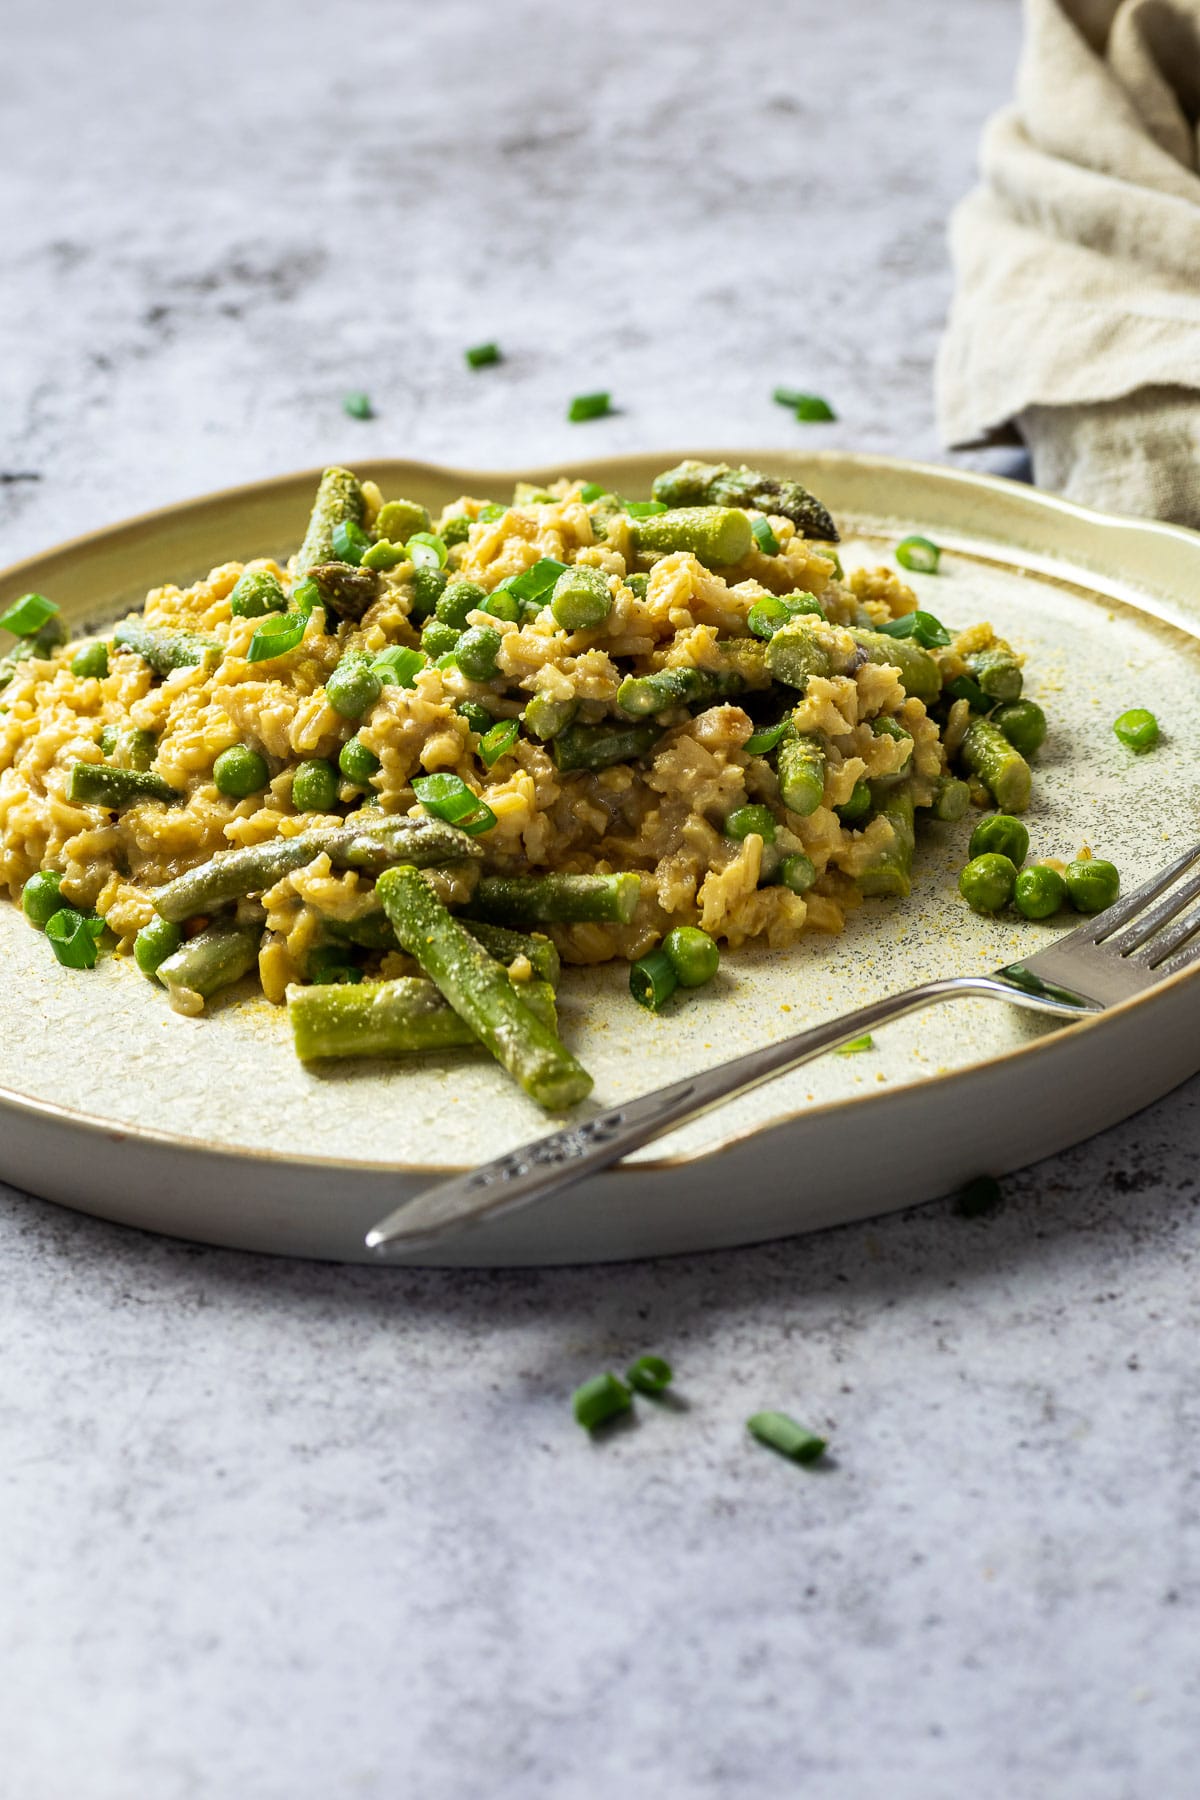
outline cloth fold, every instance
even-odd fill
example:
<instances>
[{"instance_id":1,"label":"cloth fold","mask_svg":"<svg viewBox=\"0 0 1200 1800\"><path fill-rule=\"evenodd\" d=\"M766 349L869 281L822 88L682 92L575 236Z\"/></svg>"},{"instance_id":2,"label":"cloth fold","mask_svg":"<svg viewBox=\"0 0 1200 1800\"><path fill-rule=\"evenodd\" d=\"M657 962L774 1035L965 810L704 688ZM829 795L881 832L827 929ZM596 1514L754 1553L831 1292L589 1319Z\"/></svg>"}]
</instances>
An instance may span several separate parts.
<instances>
[{"instance_id":1,"label":"cloth fold","mask_svg":"<svg viewBox=\"0 0 1200 1800\"><path fill-rule=\"evenodd\" d=\"M1018 72L1016 102L989 122L981 149L981 183L957 209L950 229L957 287L938 363L938 421L945 441L956 449L1023 439L1032 451L1035 479L1089 505L1200 524L1200 0L1026 0L1026 36Z\"/></svg>"}]
</instances>

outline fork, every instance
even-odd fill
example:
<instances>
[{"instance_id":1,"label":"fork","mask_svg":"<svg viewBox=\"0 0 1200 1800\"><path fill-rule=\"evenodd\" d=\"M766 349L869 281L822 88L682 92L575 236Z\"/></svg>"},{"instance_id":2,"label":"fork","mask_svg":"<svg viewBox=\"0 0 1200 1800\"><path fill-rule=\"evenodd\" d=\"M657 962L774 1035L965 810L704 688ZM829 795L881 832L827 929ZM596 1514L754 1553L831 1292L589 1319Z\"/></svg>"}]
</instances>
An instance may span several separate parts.
<instances>
[{"instance_id":1,"label":"fork","mask_svg":"<svg viewBox=\"0 0 1200 1800\"><path fill-rule=\"evenodd\" d=\"M535 1141L421 1193L392 1212L366 1235L366 1246L381 1254L415 1250L539 1201L615 1163L665 1131L886 1023L941 1001L965 997L997 998L1069 1022L1091 1018L1200 961L1200 879L1198 843L1125 897L1035 954L983 976L958 976L932 981L890 996L602 1112Z\"/></svg>"}]
</instances>

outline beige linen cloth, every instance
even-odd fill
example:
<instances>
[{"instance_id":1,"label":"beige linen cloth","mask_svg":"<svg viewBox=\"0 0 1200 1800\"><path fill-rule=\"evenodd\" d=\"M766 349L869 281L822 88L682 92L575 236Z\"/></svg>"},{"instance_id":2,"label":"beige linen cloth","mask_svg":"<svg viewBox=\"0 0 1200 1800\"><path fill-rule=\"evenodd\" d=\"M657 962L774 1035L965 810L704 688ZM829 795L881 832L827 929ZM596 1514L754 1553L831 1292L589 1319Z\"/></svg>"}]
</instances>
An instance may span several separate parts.
<instances>
[{"instance_id":1,"label":"beige linen cloth","mask_svg":"<svg viewBox=\"0 0 1200 1800\"><path fill-rule=\"evenodd\" d=\"M950 230L958 286L937 366L939 423L945 441L957 449L1021 439L1031 448L1036 482L1100 509L1200 524L1200 0L1025 0L1026 36L1018 73L1016 103L989 122L981 149L981 185L958 207Z\"/></svg>"}]
</instances>

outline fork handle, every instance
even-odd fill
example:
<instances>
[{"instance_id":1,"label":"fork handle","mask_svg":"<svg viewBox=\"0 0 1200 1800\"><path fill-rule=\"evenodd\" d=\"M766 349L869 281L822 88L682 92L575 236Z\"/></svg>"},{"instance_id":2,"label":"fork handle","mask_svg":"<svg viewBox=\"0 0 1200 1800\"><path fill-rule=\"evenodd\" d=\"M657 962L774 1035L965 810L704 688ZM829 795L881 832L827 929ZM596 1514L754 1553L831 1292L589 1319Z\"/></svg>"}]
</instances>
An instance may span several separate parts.
<instances>
[{"instance_id":1,"label":"fork handle","mask_svg":"<svg viewBox=\"0 0 1200 1800\"><path fill-rule=\"evenodd\" d=\"M613 1164L665 1131L875 1028L940 1001L960 997L994 997L1064 1017L1079 1018L1080 1007L1046 995L1022 992L1005 982L984 976L945 978L882 999L607 1110L519 1148L426 1191L401 1206L368 1233L365 1244L376 1251L416 1249L461 1226L478 1224L547 1197Z\"/></svg>"}]
</instances>

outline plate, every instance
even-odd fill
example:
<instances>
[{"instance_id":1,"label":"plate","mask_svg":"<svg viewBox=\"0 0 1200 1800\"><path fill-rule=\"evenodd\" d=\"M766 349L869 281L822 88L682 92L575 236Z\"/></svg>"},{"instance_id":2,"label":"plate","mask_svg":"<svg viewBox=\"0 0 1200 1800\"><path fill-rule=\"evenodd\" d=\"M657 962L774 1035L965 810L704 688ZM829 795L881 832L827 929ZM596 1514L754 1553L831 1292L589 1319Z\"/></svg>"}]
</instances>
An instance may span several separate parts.
<instances>
[{"instance_id":1,"label":"plate","mask_svg":"<svg viewBox=\"0 0 1200 1800\"><path fill-rule=\"evenodd\" d=\"M306 1071L293 1057L285 1015L245 988L220 999L200 1021L178 1017L129 962L106 957L91 974L61 970L14 906L0 902L0 1173L10 1183L104 1218L219 1245L324 1258L367 1261L363 1233L409 1192L549 1129L547 1120L487 1059L468 1054ZM582 1187L412 1260L478 1266L608 1260L747 1243L879 1213L946 1192L982 1171L999 1174L1069 1145L1145 1105L1200 1068L1196 970L1089 1023L1062 1029L982 999L955 1003L886 1028L868 1053L827 1057L695 1122ZM746 450L692 452L796 476L828 502L843 528L845 563L889 560L897 537L918 530L945 547L939 575L913 578L924 604L953 625L987 619L1028 653L1029 692L1046 706L1052 730L1036 764L1032 854L1072 855L1083 841L1117 863L1130 886L1197 836L1194 768L1186 728L1200 702L1200 536L1175 527L1102 517L1001 479L879 458ZM791 951L728 954L716 983L655 1018L630 1003L622 968L568 972L561 1007L564 1033L596 1078L595 1106L606 1106L870 999L937 975L991 968L1044 943L1060 926L972 915L954 891L970 822L925 833L909 902L866 904L839 938L813 937ZM0 576L0 605L31 587L53 596L72 625L115 618L161 581L190 581L226 559L291 552L300 539L318 472L308 471L176 506L53 549ZM438 507L462 493L506 497L517 475L392 461L359 465L385 489ZM636 496L677 451L517 472L538 481L580 472ZM1135 758L1112 735L1111 720L1130 705L1151 705L1164 725L1161 747Z\"/></svg>"}]
</instances>

